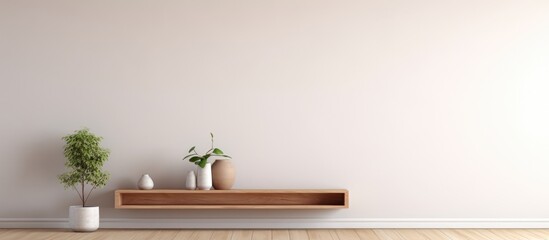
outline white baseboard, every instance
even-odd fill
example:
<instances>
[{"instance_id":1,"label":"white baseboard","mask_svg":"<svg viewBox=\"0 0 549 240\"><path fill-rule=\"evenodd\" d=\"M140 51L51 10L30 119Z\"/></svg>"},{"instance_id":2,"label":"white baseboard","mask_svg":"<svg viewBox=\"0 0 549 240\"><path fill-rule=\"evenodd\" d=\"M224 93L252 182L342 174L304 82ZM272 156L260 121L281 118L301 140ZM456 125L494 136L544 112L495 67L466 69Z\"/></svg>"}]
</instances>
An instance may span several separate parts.
<instances>
[{"instance_id":1,"label":"white baseboard","mask_svg":"<svg viewBox=\"0 0 549 240\"><path fill-rule=\"evenodd\" d=\"M527 219L474 218L468 219L460 218L367 218L329 219L125 219L105 218L101 220L101 228L153 229L277 229L281 228L286 229L334 228L549 228L549 219L542 218ZM65 218L0 218L0 228L68 228L68 220Z\"/></svg>"}]
</instances>

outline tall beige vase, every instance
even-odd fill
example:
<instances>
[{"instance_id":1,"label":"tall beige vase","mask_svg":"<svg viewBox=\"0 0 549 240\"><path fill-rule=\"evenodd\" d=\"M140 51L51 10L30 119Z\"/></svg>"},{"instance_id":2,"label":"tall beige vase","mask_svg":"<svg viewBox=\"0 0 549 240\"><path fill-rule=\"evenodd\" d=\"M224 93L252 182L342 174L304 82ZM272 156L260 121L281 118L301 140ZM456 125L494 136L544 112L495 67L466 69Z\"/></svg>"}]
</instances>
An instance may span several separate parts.
<instances>
[{"instance_id":1,"label":"tall beige vase","mask_svg":"<svg viewBox=\"0 0 549 240\"><path fill-rule=\"evenodd\" d=\"M227 190L231 189L234 183L235 179L235 171L231 161L224 159L216 159L212 166L212 173L213 187L217 190Z\"/></svg>"}]
</instances>

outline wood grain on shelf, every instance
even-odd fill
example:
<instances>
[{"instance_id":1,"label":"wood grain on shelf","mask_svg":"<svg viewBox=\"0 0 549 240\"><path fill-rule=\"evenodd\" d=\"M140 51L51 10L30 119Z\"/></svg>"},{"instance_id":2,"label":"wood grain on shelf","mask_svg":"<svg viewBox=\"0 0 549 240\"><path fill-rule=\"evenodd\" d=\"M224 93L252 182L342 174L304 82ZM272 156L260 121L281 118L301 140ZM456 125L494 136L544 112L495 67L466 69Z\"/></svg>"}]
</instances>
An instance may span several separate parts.
<instances>
[{"instance_id":1,"label":"wood grain on shelf","mask_svg":"<svg viewBox=\"0 0 549 240\"><path fill-rule=\"evenodd\" d=\"M210 190L206 191L194 190L154 189L156 190L115 190L115 207L122 209L319 209L342 208L348 208L349 204L348 199L348 191L344 189L275 189L271 190L265 189L235 190Z\"/></svg>"}]
</instances>

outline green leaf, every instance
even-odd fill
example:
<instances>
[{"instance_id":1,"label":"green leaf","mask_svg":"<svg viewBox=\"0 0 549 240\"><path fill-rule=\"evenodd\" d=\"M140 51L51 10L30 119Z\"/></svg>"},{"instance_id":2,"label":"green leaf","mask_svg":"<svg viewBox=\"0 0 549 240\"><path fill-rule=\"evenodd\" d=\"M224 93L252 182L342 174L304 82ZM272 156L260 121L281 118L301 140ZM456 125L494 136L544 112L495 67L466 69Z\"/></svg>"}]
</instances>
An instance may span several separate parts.
<instances>
[{"instance_id":1,"label":"green leaf","mask_svg":"<svg viewBox=\"0 0 549 240\"><path fill-rule=\"evenodd\" d=\"M198 155L195 153L191 153L193 154L190 154L184 157L182 160L184 160L192 156Z\"/></svg>"},{"instance_id":2,"label":"green leaf","mask_svg":"<svg viewBox=\"0 0 549 240\"><path fill-rule=\"evenodd\" d=\"M84 128L62 138L65 142L64 150L63 152L66 159L65 165L69 170L69 171L58 176L58 178L65 188L69 188L83 184L88 184L96 188L100 188L106 185L109 178L108 172L104 172L102 168L104 164L108 159L110 152L108 149L101 147L101 143L102 137L97 136L90 132L88 128ZM90 193L83 191L79 193L84 207L85 201Z\"/></svg>"},{"instance_id":3,"label":"green leaf","mask_svg":"<svg viewBox=\"0 0 549 240\"><path fill-rule=\"evenodd\" d=\"M203 168L206 166L207 162L207 160L206 159L202 159L199 163L199 165L202 169Z\"/></svg>"},{"instance_id":4,"label":"green leaf","mask_svg":"<svg viewBox=\"0 0 549 240\"><path fill-rule=\"evenodd\" d=\"M195 151L195 147L197 146L193 146L193 147L189 149L188 153L191 153L194 149Z\"/></svg>"},{"instance_id":5,"label":"green leaf","mask_svg":"<svg viewBox=\"0 0 549 240\"><path fill-rule=\"evenodd\" d=\"M218 148L214 148L216 149L213 149L213 153L216 154L224 154L222 150Z\"/></svg>"},{"instance_id":6,"label":"green leaf","mask_svg":"<svg viewBox=\"0 0 549 240\"><path fill-rule=\"evenodd\" d=\"M196 162L203 159L203 158L199 156L196 156L192 157L188 160L191 162Z\"/></svg>"},{"instance_id":7,"label":"green leaf","mask_svg":"<svg viewBox=\"0 0 549 240\"><path fill-rule=\"evenodd\" d=\"M206 154L202 156L206 161L211 155L212 157L212 154L211 154Z\"/></svg>"}]
</instances>

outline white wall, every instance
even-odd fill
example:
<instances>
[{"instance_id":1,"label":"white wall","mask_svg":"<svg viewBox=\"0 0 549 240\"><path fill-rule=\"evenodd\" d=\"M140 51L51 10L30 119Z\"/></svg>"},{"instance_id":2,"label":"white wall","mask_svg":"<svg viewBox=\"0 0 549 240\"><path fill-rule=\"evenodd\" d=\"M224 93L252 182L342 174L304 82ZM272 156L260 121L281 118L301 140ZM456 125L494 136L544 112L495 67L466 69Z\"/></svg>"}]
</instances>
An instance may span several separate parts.
<instances>
[{"instance_id":1,"label":"white wall","mask_svg":"<svg viewBox=\"0 0 549 240\"><path fill-rule=\"evenodd\" d=\"M377 218L545 218L549 212L549 93L549 2L516 0L450 1L423 0L419 1L244 1L1 1L0 6L0 187L1 191L0 218L62 218L67 216L67 206L78 202L76 193L64 190L55 177L64 171L61 137L85 126L104 138L104 145L113 151L105 168L113 174L109 184L92 198L91 203L101 205L104 218L313 218L334 219ZM113 189L133 187L142 173L150 173L158 188L180 188L184 186L184 174L194 166L180 160L190 146L198 144L200 149L208 148L210 130L217 135L216 144L233 157L238 173L235 188L348 188L351 195L351 208L347 210L323 211L146 211L113 209Z\"/></svg>"}]
</instances>

